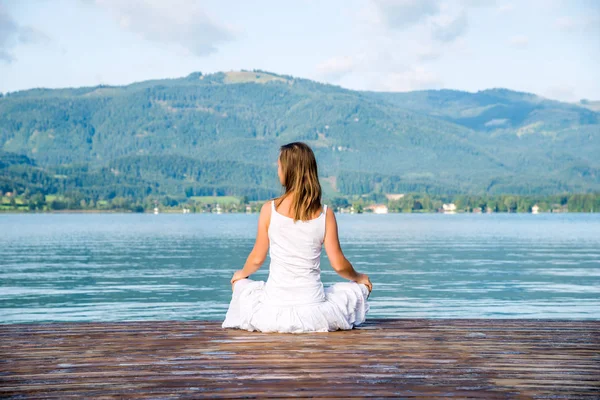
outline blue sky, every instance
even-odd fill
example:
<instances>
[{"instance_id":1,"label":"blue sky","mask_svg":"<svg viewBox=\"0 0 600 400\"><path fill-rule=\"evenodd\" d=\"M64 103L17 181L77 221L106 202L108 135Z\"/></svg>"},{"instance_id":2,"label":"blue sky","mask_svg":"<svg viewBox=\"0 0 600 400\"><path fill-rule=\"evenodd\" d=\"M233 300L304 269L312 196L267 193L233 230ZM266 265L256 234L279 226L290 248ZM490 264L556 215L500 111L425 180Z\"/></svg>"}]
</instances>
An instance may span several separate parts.
<instances>
[{"instance_id":1,"label":"blue sky","mask_svg":"<svg viewBox=\"0 0 600 400\"><path fill-rule=\"evenodd\" d=\"M358 90L399 91L446 88L473 91L496 87L504 87L566 101L574 101L584 98L600 101L600 1L587 0L285 0L232 1L156 0L0 0L0 93L38 87L73 87L103 84L117 85L150 79L184 76L194 71L210 72L246 69L262 69L331 83Z\"/></svg>"}]
</instances>

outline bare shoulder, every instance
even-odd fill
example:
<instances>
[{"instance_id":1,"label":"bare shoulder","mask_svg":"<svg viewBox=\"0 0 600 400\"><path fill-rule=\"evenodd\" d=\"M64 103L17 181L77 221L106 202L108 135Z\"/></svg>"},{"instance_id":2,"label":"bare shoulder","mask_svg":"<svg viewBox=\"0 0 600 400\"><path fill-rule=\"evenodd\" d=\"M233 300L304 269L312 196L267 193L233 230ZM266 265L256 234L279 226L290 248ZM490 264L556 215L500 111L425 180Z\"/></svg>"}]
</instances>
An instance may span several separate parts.
<instances>
[{"instance_id":1,"label":"bare shoulder","mask_svg":"<svg viewBox=\"0 0 600 400\"><path fill-rule=\"evenodd\" d=\"M326 215L327 219L333 218L334 220L335 218L335 214L332 208L328 206L327 205L326 211Z\"/></svg>"},{"instance_id":2,"label":"bare shoulder","mask_svg":"<svg viewBox=\"0 0 600 400\"><path fill-rule=\"evenodd\" d=\"M332 232L338 231L337 230L337 224L334 211L333 211L331 207L327 207L326 211L325 222L325 236L328 237L327 233L331 231Z\"/></svg>"},{"instance_id":3,"label":"bare shoulder","mask_svg":"<svg viewBox=\"0 0 600 400\"><path fill-rule=\"evenodd\" d=\"M263 214L270 215L271 209L271 202L274 200L269 200L262 205L260 213Z\"/></svg>"},{"instance_id":4,"label":"bare shoulder","mask_svg":"<svg viewBox=\"0 0 600 400\"><path fill-rule=\"evenodd\" d=\"M271 216L271 210L270 201L266 201L262 206L259 215L259 230L268 230L269 224L270 226Z\"/></svg>"}]
</instances>

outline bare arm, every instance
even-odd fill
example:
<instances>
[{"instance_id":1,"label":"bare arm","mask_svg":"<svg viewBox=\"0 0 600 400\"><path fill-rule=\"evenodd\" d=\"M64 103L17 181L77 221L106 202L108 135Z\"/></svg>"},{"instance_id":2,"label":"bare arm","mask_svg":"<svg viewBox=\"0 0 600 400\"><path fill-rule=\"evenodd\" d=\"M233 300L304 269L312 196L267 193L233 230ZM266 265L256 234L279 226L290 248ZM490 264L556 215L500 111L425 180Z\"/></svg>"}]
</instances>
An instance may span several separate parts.
<instances>
[{"instance_id":1,"label":"bare arm","mask_svg":"<svg viewBox=\"0 0 600 400\"><path fill-rule=\"evenodd\" d=\"M256 272L261 267L265 260L267 255L269 246L268 231L271 215L271 207L269 201L262 206L259 217L257 235L254 246L247 258L243 269L235 272L231 281L232 285L236 281L247 277Z\"/></svg>"},{"instance_id":2,"label":"bare arm","mask_svg":"<svg viewBox=\"0 0 600 400\"><path fill-rule=\"evenodd\" d=\"M343 254L339 241L337 223L334 212L328 207L326 215L326 229L324 243L327 255L334 270L342 277L359 283L363 283L368 287L370 292L372 290L372 286L368 276L359 273L355 271L352 265Z\"/></svg>"}]
</instances>

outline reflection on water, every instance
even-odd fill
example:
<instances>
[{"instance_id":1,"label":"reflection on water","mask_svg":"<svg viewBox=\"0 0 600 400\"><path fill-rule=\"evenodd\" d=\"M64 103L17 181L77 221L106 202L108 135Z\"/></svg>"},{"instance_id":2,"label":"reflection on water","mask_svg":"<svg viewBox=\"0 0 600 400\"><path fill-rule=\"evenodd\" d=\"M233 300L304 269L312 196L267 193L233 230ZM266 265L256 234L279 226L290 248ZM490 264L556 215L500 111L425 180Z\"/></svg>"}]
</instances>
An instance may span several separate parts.
<instances>
[{"instance_id":1,"label":"reflection on water","mask_svg":"<svg viewBox=\"0 0 600 400\"><path fill-rule=\"evenodd\" d=\"M0 323L55 321L101 321L159 319L223 319L230 296L229 279L234 270L241 268L253 244L258 215L41 214L37 215L6 215L0 215L3 237L0 243ZM405 215L338 215L340 235L344 252L359 271L369 273L375 289L370 299L370 317L600 319L600 214L524 215ZM322 268L324 284L341 281L324 257ZM269 268L267 263L253 278L266 280Z\"/></svg>"}]
</instances>

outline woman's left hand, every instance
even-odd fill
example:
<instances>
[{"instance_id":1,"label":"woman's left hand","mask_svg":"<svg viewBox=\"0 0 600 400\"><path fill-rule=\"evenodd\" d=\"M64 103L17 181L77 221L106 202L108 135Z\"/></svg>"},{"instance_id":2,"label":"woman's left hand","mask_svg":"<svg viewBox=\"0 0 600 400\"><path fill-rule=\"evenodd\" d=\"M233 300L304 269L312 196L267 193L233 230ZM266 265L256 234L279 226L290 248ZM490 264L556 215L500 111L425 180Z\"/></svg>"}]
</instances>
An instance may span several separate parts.
<instances>
[{"instance_id":1,"label":"woman's left hand","mask_svg":"<svg viewBox=\"0 0 600 400\"><path fill-rule=\"evenodd\" d=\"M239 280L247 278L247 277L243 272L243 270L239 270L234 273L232 278L231 279L231 283L233 286L233 283Z\"/></svg>"}]
</instances>

